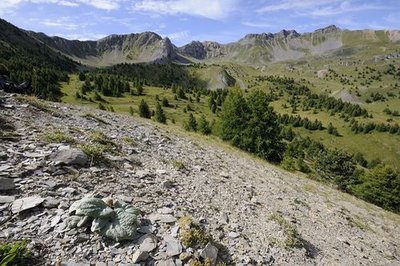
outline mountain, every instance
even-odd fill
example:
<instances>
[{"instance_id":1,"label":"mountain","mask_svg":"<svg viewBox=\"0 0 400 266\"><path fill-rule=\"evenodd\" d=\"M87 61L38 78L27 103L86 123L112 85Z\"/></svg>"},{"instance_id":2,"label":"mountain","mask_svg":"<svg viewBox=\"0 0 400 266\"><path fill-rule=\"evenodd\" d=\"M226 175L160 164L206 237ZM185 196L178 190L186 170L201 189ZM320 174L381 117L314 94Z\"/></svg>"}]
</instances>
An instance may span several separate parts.
<instances>
[{"instance_id":1,"label":"mountain","mask_svg":"<svg viewBox=\"0 0 400 266\"><path fill-rule=\"evenodd\" d=\"M283 30L277 33L248 34L236 42L225 44L209 41L200 42L194 41L181 47L177 47L171 43L170 39L152 32L118 35L111 35L96 41L89 41L69 40L59 37L50 37L43 33L38 33L18 29L5 21L0 20L0 44L4 55L7 46L19 50L23 50L27 53L47 55L49 61L65 60L65 56L81 64L92 66L108 66L123 63L138 63L143 62L162 63L171 62L180 63L213 62L228 62L260 66L276 62L301 59L307 57L348 56L364 54L378 55L383 52L380 47L392 48L396 46L400 40L400 31L387 31L359 30L355 31L343 30L333 25L307 33L300 34L294 30Z\"/></svg>"},{"instance_id":2,"label":"mountain","mask_svg":"<svg viewBox=\"0 0 400 266\"><path fill-rule=\"evenodd\" d=\"M46 44L53 49L61 52L74 60L84 64L95 66L105 66L123 63L137 63L144 62L163 63L171 61L184 62L176 52L176 48L168 38L163 38L157 34L152 32L147 32L135 34L119 35L111 35L96 41L83 41L73 40L73 41L58 37L50 37L42 33L28 32L29 35Z\"/></svg>"},{"instance_id":3,"label":"mountain","mask_svg":"<svg viewBox=\"0 0 400 266\"><path fill-rule=\"evenodd\" d=\"M384 31L362 30L356 31L342 30L332 25L325 28L319 29L311 33L300 34L293 30L283 30L277 33L248 34L238 41L226 44L221 44L214 42L202 42L194 41L182 47L178 48L179 53L194 60L207 60L217 62L231 62L248 64L253 65L263 65L275 62L300 59L305 57L328 56L350 50L353 55L364 51L367 44L374 44L392 45L400 41L400 31Z\"/></svg>"},{"instance_id":4,"label":"mountain","mask_svg":"<svg viewBox=\"0 0 400 266\"><path fill-rule=\"evenodd\" d=\"M36 66L51 66L52 68L64 70L71 70L76 67L76 63L66 56L61 54L42 42L32 37L26 32L18 28L2 19L0 19L0 62L11 60L18 58Z\"/></svg>"}]
</instances>

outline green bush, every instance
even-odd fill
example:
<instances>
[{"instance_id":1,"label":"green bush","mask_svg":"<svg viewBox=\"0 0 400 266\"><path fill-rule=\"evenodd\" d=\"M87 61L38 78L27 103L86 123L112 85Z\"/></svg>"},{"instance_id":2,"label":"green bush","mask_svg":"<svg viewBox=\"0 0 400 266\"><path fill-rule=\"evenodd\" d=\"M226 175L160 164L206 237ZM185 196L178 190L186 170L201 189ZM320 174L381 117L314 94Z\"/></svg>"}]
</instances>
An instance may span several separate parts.
<instances>
[{"instance_id":1,"label":"green bush","mask_svg":"<svg viewBox=\"0 0 400 266\"><path fill-rule=\"evenodd\" d=\"M366 172L360 176L360 183L352 186L352 193L358 197L382 207L396 212L400 212L400 174L388 166L384 165L377 165L376 167Z\"/></svg>"},{"instance_id":2,"label":"green bush","mask_svg":"<svg viewBox=\"0 0 400 266\"><path fill-rule=\"evenodd\" d=\"M142 99L139 106L139 116L145 118L151 118L151 114L150 109L147 103Z\"/></svg>"},{"instance_id":3,"label":"green bush","mask_svg":"<svg viewBox=\"0 0 400 266\"><path fill-rule=\"evenodd\" d=\"M27 247L27 241L25 240L21 240L23 241L18 241L14 243L4 243L0 245L0 266L15 265L27 265L30 261L32 255L28 248Z\"/></svg>"}]
</instances>

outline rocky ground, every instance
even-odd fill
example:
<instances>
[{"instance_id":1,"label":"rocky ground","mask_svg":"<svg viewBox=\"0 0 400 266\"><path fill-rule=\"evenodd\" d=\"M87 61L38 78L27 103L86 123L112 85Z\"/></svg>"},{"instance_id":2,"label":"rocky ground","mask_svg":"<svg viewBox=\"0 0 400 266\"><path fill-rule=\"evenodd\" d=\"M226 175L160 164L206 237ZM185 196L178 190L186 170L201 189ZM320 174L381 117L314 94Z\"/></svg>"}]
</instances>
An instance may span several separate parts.
<instances>
[{"instance_id":1,"label":"rocky ground","mask_svg":"<svg viewBox=\"0 0 400 266\"><path fill-rule=\"evenodd\" d=\"M78 106L21 100L3 94L0 115L15 124L15 132L0 136L0 243L27 238L31 240L29 247L40 260L37 264L54 265L197 265L204 260L232 265L315 265L400 265L400 217L306 178L293 175L243 153L180 133L172 133L170 129L142 120ZM142 211L138 232L132 240L118 242L105 238L85 227L70 229L65 223L70 205L89 193L99 197L110 197L131 204ZM214 239L203 246L189 247L183 243L181 217L192 217ZM82 153L80 144L94 144L98 141L109 147L104 152L106 158L99 162Z\"/></svg>"}]
</instances>

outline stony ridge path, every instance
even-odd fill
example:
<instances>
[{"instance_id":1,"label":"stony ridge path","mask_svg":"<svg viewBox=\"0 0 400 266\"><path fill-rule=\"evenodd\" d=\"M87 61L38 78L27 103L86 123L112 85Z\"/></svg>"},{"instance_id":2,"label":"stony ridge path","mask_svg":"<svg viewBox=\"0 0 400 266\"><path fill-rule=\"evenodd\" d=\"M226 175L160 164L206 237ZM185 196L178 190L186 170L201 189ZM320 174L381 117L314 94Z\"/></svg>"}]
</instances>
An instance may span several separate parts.
<instances>
[{"instance_id":1,"label":"stony ridge path","mask_svg":"<svg viewBox=\"0 0 400 266\"><path fill-rule=\"evenodd\" d=\"M88 108L57 103L44 102L48 109L44 111L30 104L23 104L7 94L0 109L0 115L14 122L19 141L0 140L0 242L28 238L32 240L30 247L43 258L42 265L150 265L186 265L182 253L197 258L202 251L183 247L177 236L178 229L176 219L188 214L202 224L215 240L228 250L218 256L230 265L400 265L400 217L314 181L294 175L244 153L179 133L174 133L168 128L144 120ZM143 212L142 225L136 239L119 243L106 239L85 229L68 229L63 222L70 204L89 193L119 199L132 204ZM79 143L88 143L93 132L102 132L121 147L118 154L107 154L114 166L93 166L61 165L56 162L53 155L72 148L66 143L50 143L43 138L43 134L62 131L74 138ZM16 200L33 196L38 202L24 211L12 211ZM137 258L138 251L143 247L137 238L150 237L155 240L146 257ZM291 237L300 241L299 247L291 247L287 242ZM177 244L178 252L171 251Z\"/></svg>"}]
</instances>

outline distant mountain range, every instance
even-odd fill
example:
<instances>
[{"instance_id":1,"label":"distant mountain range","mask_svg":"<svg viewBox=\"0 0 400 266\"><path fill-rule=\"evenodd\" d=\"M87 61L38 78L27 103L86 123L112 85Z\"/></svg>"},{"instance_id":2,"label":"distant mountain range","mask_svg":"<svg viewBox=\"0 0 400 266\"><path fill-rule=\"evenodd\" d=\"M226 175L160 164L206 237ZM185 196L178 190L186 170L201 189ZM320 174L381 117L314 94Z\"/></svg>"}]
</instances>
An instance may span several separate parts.
<instances>
[{"instance_id":1,"label":"distant mountain range","mask_svg":"<svg viewBox=\"0 0 400 266\"><path fill-rule=\"evenodd\" d=\"M300 34L293 30L283 30L277 33L248 34L236 42L225 44L209 41L202 42L194 41L181 47L176 47L167 37L163 38L154 32L149 32L121 35L111 35L96 41L88 41L68 40L57 36L51 37L46 34L23 30L16 27L4 20L0 20L0 58L4 52L27 50L37 47L39 51L46 53L62 60L66 57L78 63L95 67L108 66L123 63L133 63L146 62L159 63L174 62L178 63L215 62L232 62L260 66L275 62L300 59L305 57L314 56L349 55L367 51L373 43L384 46L400 43L400 31L394 30L360 30L352 31L340 29L333 25L308 33Z\"/></svg>"}]
</instances>

